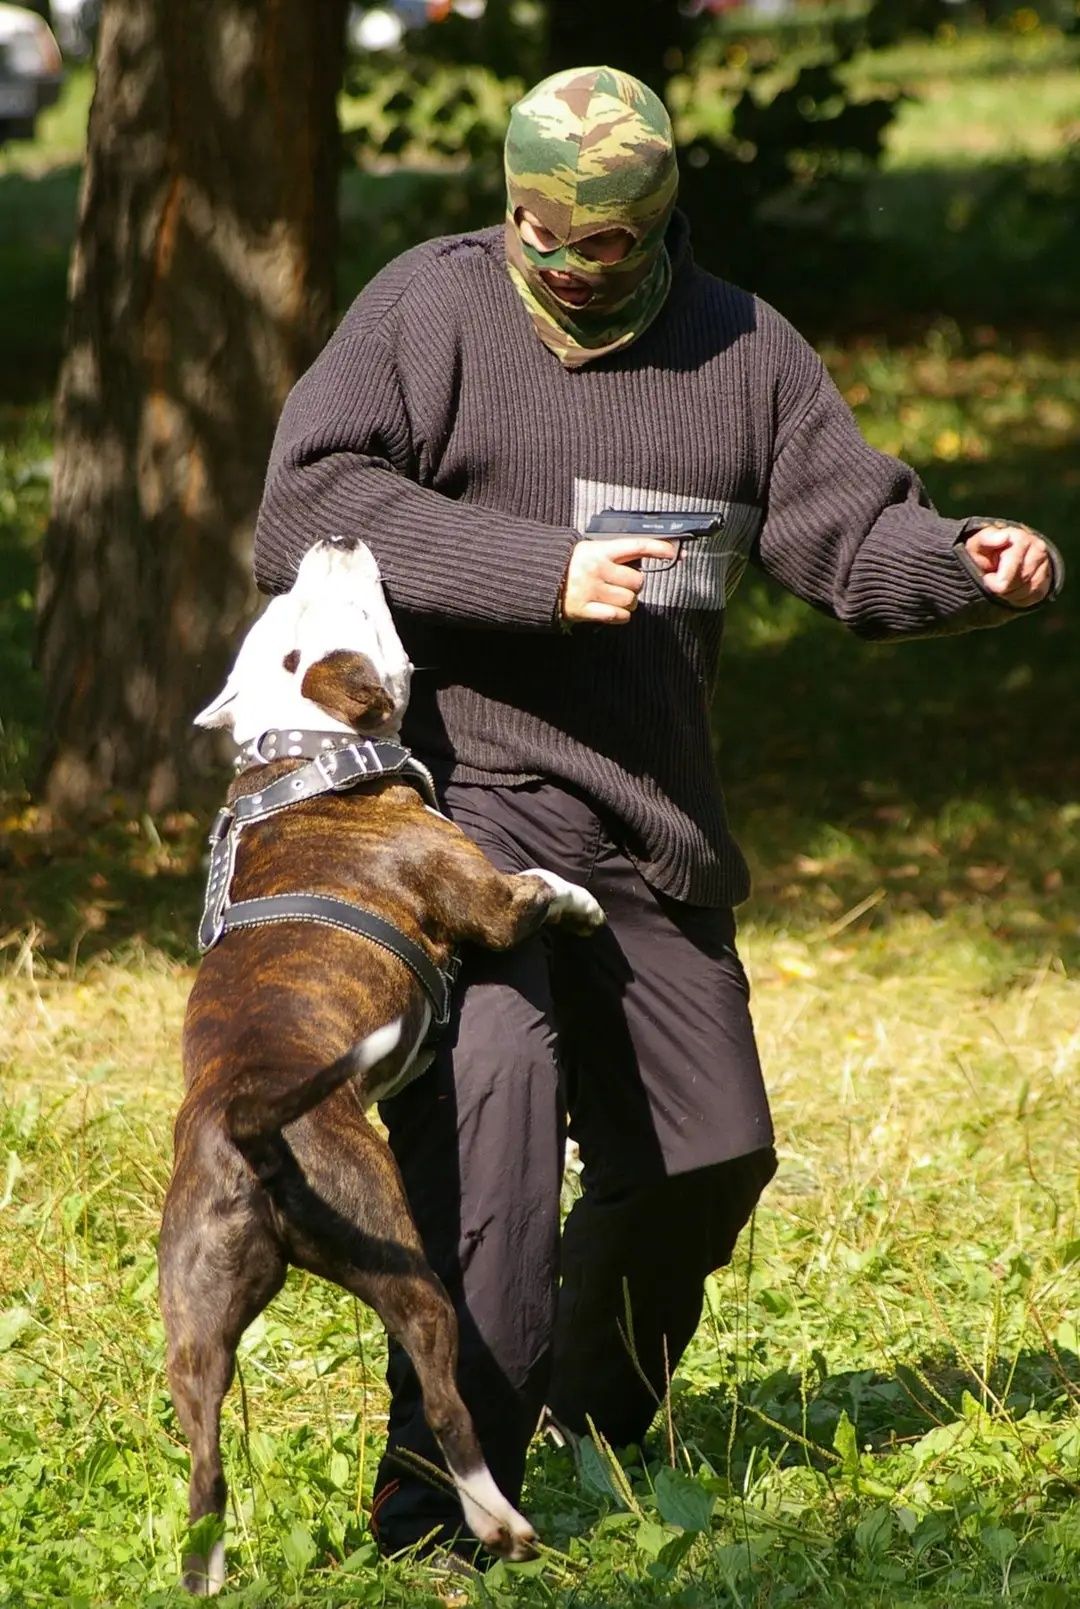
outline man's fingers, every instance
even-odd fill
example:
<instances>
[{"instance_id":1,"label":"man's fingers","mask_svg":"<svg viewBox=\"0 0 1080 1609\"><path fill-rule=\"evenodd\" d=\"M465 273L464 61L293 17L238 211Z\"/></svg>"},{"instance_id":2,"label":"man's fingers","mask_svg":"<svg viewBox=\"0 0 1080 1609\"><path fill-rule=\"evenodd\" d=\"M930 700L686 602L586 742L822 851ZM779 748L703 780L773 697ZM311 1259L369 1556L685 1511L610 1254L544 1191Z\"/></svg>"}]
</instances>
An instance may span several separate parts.
<instances>
[{"instance_id":1,"label":"man's fingers","mask_svg":"<svg viewBox=\"0 0 1080 1609\"><path fill-rule=\"evenodd\" d=\"M1031 577L1020 577L1004 595L1007 601L1022 604L1041 602L1049 591L1051 580L1051 569L1048 557L1044 558L1039 564Z\"/></svg>"},{"instance_id":2,"label":"man's fingers","mask_svg":"<svg viewBox=\"0 0 1080 1609\"><path fill-rule=\"evenodd\" d=\"M638 600L636 592L624 586L618 585L613 585L600 581L596 585L593 591L593 600L608 605L612 605L631 612L637 606Z\"/></svg>"},{"instance_id":3,"label":"man's fingers","mask_svg":"<svg viewBox=\"0 0 1080 1609\"><path fill-rule=\"evenodd\" d=\"M1022 556L1020 571L1021 578L1030 583L1041 564L1046 562L1046 550L1044 544L1037 539L1032 539L1027 546Z\"/></svg>"},{"instance_id":4,"label":"man's fingers","mask_svg":"<svg viewBox=\"0 0 1080 1609\"><path fill-rule=\"evenodd\" d=\"M985 576L984 585L995 594L1006 595L1016 583L1024 551L1018 547L1008 549L1001 555L996 569Z\"/></svg>"},{"instance_id":5,"label":"man's fingers","mask_svg":"<svg viewBox=\"0 0 1080 1609\"><path fill-rule=\"evenodd\" d=\"M966 539L966 544L970 550L989 552L997 552L1011 543L1017 534L1014 527L982 527Z\"/></svg>"},{"instance_id":6,"label":"man's fingers","mask_svg":"<svg viewBox=\"0 0 1080 1609\"><path fill-rule=\"evenodd\" d=\"M965 549L980 571L984 576L997 568L1001 551L1009 546L1011 539L1008 532L994 528L984 527L967 537L964 542Z\"/></svg>"},{"instance_id":7,"label":"man's fingers","mask_svg":"<svg viewBox=\"0 0 1080 1609\"><path fill-rule=\"evenodd\" d=\"M581 614L582 619L600 623L625 624L631 620L631 613L629 609L605 603L591 602L584 605Z\"/></svg>"},{"instance_id":8,"label":"man's fingers","mask_svg":"<svg viewBox=\"0 0 1080 1609\"><path fill-rule=\"evenodd\" d=\"M1052 578L1052 568L1046 544L1038 534L1024 526L1006 525L995 527L984 527L967 538L964 545L981 572L985 589L1006 601L1021 606L1041 601L1049 590Z\"/></svg>"},{"instance_id":9,"label":"man's fingers","mask_svg":"<svg viewBox=\"0 0 1080 1609\"><path fill-rule=\"evenodd\" d=\"M639 570L631 567L644 558L671 560L677 556L676 544L652 537L626 535L600 541L581 540L573 550L564 582L560 603L563 619L569 623L584 621L611 624L627 624L636 607L644 579Z\"/></svg>"},{"instance_id":10,"label":"man's fingers","mask_svg":"<svg viewBox=\"0 0 1080 1609\"><path fill-rule=\"evenodd\" d=\"M641 571L614 562L606 558L598 569L597 574L601 582L637 593L644 583L644 577Z\"/></svg>"},{"instance_id":11,"label":"man's fingers","mask_svg":"<svg viewBox=\"0 0 1080 1609\"><path fill-rule=\"evenodd\" d=\"M604 550L607 558L617 563L624 563L637 561L643 558L674 559L677 555L677 548L673 543L656 538L629 536L616 537L599 544Z\"/></svg>"}]
</instances>

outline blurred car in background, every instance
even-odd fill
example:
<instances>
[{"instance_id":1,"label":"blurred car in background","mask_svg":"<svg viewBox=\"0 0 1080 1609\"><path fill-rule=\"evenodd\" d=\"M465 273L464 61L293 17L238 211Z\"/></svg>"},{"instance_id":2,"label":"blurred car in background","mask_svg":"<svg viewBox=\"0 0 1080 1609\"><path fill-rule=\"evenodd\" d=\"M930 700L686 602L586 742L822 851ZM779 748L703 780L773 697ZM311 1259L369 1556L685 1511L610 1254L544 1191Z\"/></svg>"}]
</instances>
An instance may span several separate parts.
<instances>
[{"instance_id":1,"label":"blurred car in background","mask_svg":"<svg viewBox=\"0 0 1080 1609\"><path fill-rule=\"evenodd\" d=\"M50 29L40 16L24 7L0 3L0 145L8 140L33 138L36 119L40 111L57 100L63 80L63 63L59 47Z\"/></svg>"},{"instance_id":2,"label":"blurred car in background","mask_svg":"<svg viewBox=\"0 0 1080 1609\"><path fill-rule=\"evenodd\" d=\"M65 60L74 59L80 61L88 60L93 54L100 17L101 0L51 0L49 8L52 27Z\"/></svg>"},{"instance_id":3,"label":"blurred car in background","mask_svg":"<svg viewBox=\"0 0 1080 1609\"><path fill-rule=\"evenodd\" d=\"M420 28L431 22L442 22L455 13L469 20L477 20L485 10L486 0L386 0L381 4L352 4L349 9L347 31L350 48L358 52L393 50L400 45L407 31Z\"/></svg>"}]
</instances>

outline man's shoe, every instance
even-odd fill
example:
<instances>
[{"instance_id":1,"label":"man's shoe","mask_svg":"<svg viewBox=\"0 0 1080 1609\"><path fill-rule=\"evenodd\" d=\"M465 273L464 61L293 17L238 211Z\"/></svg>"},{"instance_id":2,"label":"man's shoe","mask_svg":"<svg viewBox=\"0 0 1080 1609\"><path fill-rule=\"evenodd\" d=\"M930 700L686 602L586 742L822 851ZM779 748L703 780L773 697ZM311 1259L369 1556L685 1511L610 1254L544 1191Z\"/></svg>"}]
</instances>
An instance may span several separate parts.
<instances>
[{"instance_id":1,"label":"man's shoe","mask_svg":"<svg viewBox=\"0 0 1080 1609\"><path fill-rule=\"evenodd\" d=\"M430 1573L438 1596L445 1609L461 1609L470 1602L472 1595L470 1588L482 1579L484 1571L461 1554L437 1548L425 1560L426 1571Z\"/></svg>"},{"instance_id":2,"label":"man's shoe","mask_svg":"<svg viewBox=\"0 0 1080 1609\"><path fill-rule=\"evenodd\" d=\"M542 1438L558 1449L568 1451L573 1461L576 1474L581 1478L581 1443L588 1438L571 1429L554 1415L546 1404L542 1409L538 1432Z\"/></svg>"}]
</instances>

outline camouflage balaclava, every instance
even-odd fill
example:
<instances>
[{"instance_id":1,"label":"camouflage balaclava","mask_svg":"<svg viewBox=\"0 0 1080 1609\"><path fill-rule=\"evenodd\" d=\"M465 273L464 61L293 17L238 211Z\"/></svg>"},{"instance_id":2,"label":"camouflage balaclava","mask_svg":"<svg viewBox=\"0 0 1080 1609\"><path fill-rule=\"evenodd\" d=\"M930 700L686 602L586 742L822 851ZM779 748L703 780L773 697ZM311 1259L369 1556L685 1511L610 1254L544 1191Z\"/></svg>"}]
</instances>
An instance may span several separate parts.
<instances>
[{"instance_id":1,"label":"camouflage balaclava","mask_svg":"<svg viewBox=\"0 0 1080 1609\"><path fill-rule=\"evenodd\" d=\"M508 202L506 249L509 273L530 314L537 334L567 368L575 368L633 343L661 310L670 285L671 267L663 241L679 183L671 122L658 96L637 78L604 66L559 72L534 87L512 108L505 149ZM592 261L575 248L586 237L606 229L626 229L635 243L622 261L606 265ZM589 302L577 308L558 300L540 275L545 268L575 274L593 289ZM514 218L519 209L530 211L559 242L558 249L543 254L522 240Z\"/></svg>"}]
</instances>

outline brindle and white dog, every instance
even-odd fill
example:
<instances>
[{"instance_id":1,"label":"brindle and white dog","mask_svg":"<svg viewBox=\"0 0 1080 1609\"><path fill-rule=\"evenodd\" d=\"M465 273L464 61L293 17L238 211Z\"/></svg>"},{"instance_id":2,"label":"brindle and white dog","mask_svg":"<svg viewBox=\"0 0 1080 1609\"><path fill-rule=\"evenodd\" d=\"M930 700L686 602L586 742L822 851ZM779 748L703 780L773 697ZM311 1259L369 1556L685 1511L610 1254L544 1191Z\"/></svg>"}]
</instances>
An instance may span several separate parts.
<instances>
[{"instance_id":1,"label":"brindle and white dog","mask_svg":"<svg viewBox=\"0 0 1080 1609\"><path fill-rule=\"evenodd\" d=\"M220 1415L241 1334L282 1286L289 1263L316 1272L370 1303L412 1359L422 1386L426 1416L442 1448L469 1527L490 1548L513 1560L527 1557L536 1534L498 1489L487 1468L470 1417L455 1387L457 1328L451 1301L426 1262L393 1155L363 1113L421 1069L432 1005L413 972L391 951L352 932L313 921L286 920L225 933L203 960L188 1005L183 1046L186 1093L175 1127L175 1161L160 1238L160 1286L172 1397L191 1450L190 1521L224 1515L226 1494L220 1451ZM250 825L237 844L231 894L237 901L298 890L355 902L392 923L442 969L459 943L508 948L550 920L588 932L604 920L588 892L542 870L506 876L397 774L348 792L326 792ZM383 596L377 567L367 548L322 542L304 558L291 593L272 601L247 636L224 691L196 720L227 729L241 746L271 729L396 738L408 696L411 670ZM184 1585L199 1596L216 1593L225 1582L224 1544L219 1540L185 1558ZM289 754L243 771L229 792L230 805L309 763Z\"/></svg>"}]
</instances>

